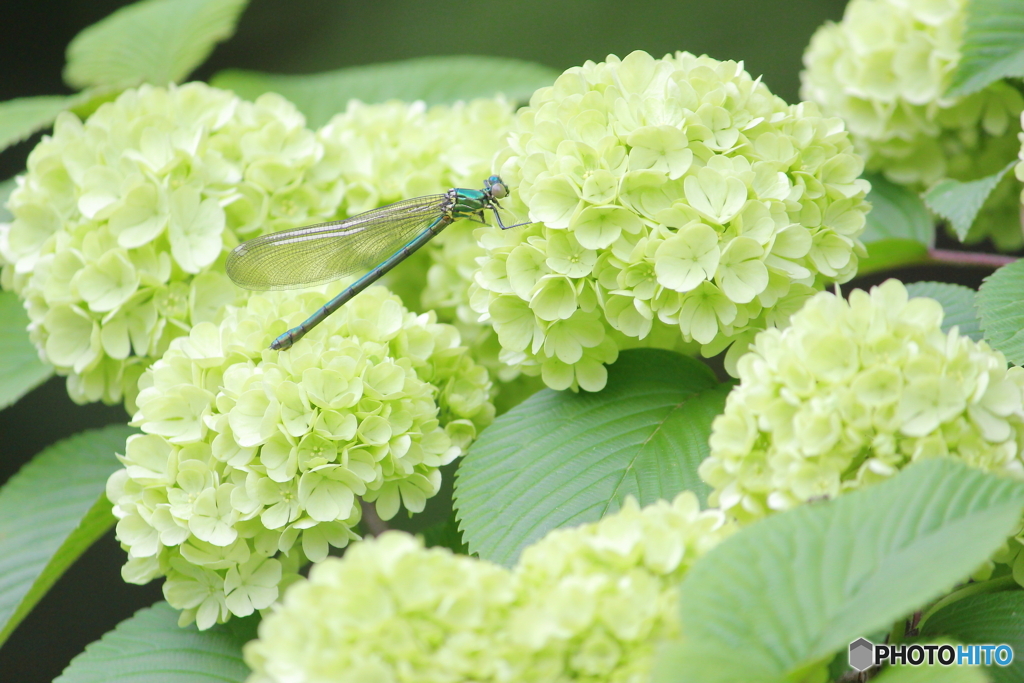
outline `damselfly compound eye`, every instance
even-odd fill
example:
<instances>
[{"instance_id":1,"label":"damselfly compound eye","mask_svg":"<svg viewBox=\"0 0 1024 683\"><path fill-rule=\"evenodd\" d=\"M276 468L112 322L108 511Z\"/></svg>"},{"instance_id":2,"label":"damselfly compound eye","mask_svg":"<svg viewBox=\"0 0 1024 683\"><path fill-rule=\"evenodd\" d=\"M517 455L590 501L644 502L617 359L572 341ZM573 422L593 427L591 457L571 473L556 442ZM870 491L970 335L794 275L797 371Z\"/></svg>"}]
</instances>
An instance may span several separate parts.
<instances>
[{"instance_id":1,"label":"damselfly compound eye","mask_svg":"<svg viewBox=\"0 0 1024 683\"><path fill-rule=\"evenodd\" d=\"M491 195L496 199L502 199L508 195L508 191L506 187L499 177L493 176L488 179L488 183Z\"/></svg>"}]
</instances>

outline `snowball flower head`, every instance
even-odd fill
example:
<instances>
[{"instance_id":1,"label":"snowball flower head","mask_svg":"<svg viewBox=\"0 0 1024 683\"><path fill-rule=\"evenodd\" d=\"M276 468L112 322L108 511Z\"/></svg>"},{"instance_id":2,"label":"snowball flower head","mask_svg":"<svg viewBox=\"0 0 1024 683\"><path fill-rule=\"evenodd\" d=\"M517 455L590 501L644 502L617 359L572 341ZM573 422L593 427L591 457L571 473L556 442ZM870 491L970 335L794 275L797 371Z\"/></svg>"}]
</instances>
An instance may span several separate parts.
<instances>
[{"instance_id":1,"label":"snowball flower head","mask_svg":"<svg viewBox=\"0 0 1024 683\"><path fill-rule=\"evenodd\" d=\"M830 293L820 293L810 300L785 329L760 332L750 352L739 360L739 384L728 396L724 413L713 421L710 456L700 465L700 476L715 488L708 501L744 522L823 496L830 497L889 477L914 460L947 455L987 471L1024 478L1019 444L1024 442L1024 368L1008 367L1004 355L953 330L942 333L943 308L930 298L909 298L904 284L891 279L869 292L854 290L847 301Z\"/></svg>"},{"instance_id":2,"label":"snowball flower head","mask_svg":"<svg viewBox=\"0 0 1024 683\"><path fill-rule=\"evenodd\" d=\"M600 390L606 382L605 364L615 361L620 348L641 345L700 348L710 356L768 326L782 324L823 281L846 281L855 273L865 219L867 182L858 179L863 167L840 120L823 118L814 104L787 105L735 63L681 53L658 60L641 51L569 69L550 87L539 89L518 116L499 172L513 190L507 207L536 224L511 231L477 231L486 252L471 295L473 308L493 324L503 349L502 359L542 378L549 387Z\"/></svg>"},{"instance_id":3,"label":"snowball flower head","mask_svg":"<svg viewBox=\"0 0 1024 683\"><path fill-rule=\"evenodd\" d=\"M694 561L734 530L719 511L701 512L695 496L686 491L672 503L664 501L642 509L630 498L621 510L594 524L553 532L525 552L518 566L511 570L437 548L423 549L421 541L394 531L352 547L341 560L331 558L311 569L309 581L300 580L260 624L259 639L245 646L246 661L253 671L248 683L311 683L315 681L475 681L479 682L597 680L618 683L648 681L656 642L677 632L676 585Z\"/></svg>"},{"instance_id":4,"label":"snowball flower head","mask_svg":"<svg viewBox=\"0 0 1024 683\"><path fill-rule=\"evenodd\" d=\"M277 598L279 586L305 560L322 561L330 546L345 547L361 517L360 501L375 502L379 516L389 520L402 505L416 513L440 487L440 467L455 459L493 415L487 371L470 360L453 326L436 323L432 314L414 315L383 287L372 287L327 319L288 351L269 351L269 341L301 321L325 299L323 291L252 296L243 308L230 307L221 324L201 323L172 343L167 353L142 376L134 422L144 433L129 438L120 469L109 478L107 491L118 519L117 536L130 555L122 574L129 582L142 583L166 574L165 598L183 612L183 621L197 620L201 628L266 607Z\"/></svg>"},{"instance_id":5,"label":"snowball flower head","mask_svg":"<svg viewBox=\"0 0 1024 683\"><path fill-rule=\"evenodd\" d=\"M410 103L393 101L382 104L365 104L356 100L350 101L345 112L335 116L316 134L325 151L323 163L319 165L316 174L322 183L343 183L344 196L338 210L341 215L353 215L404 199L443 192L452 187L475 187L492 172L490 164L494 156L503 146L513 119L513 106L502 98L485 98L466 102L428 107L421 101Z\"/></svg>"},{"instance_id":6,"label":"snowball flower head","mask_svg":"<svg viewBox=\"0 0 1024 683\"><path fill-rule=\"evenodd\" d=\"M214 320L223 305L239 301L246 295L231 284L217 265L227 249L260 230L276 230L318 220L333 213L338 197L305 185L306 174L320 159L324 151L294 106L275 95L265 95L252 104L198 82L180 86L131 88L81 122L73 113L60 114L52 132L30 154L27 167L8 203L15 220L0 229L0 260L3 286L23 298L30 317L30 335L44 357L67 379L69 395L78 402L123 400L132 410L136 383L141 372L196 323Z\"/></svg>"},{"instance_id":7,"label":"snowball flower head","mask_svg":"<svg viewBox=\"0 0 1024 683\"><path fill-rule=\"evenodd\" d=\"M500 97L428 107L422 102L371 104L351 101L345 112L335 116L316 134L325 150L324 160L316 169L322 191L331 194L342 190L344 198L338 209L339 217L347 217L387 204L414 197L444 192L453 187L479 188L481 180L491 175L494 156L503 147L513 120L513 105ZM497 345L490 327L478 322L479 315L470 310L468 290L477 266L475 259L483 254L472 233L480 224L463 219L449 227L418 254L387 276L386 282L412 310L436 310L441 321L455 324L475 357L494 371L504 369L507 377L514 376L497 362Z\"/></svg>"},{"instance_id":8,"label":"snowball flower head","mask_svg":"<svg viewBox=\"0 0 1024 683\"><path fill-rule=\"evenodd\" d=\"M495 644L514 593L512 578L505 568L438 548L425 549L420 539L392 530L375 539L362 542L348 550L342 559L329 558L311 569L309 580L297 582L259 626L259 639L245 645L245 660L253 671L247 683L293 683L323 681L362 683L369 681L498 681L502 663L495 655Z\"/></svg>"},{"instance_id":9,"label":"snowball flower head","mask_svg":"<svg viewBox=\"0 0 1024 683\"><path fill-rule=\"evenodd\" d=\"M678 635L678 583L696 560L735 530L719 510L701 511L696 495L684 491L671 502L662 500L642 510L633 498L628 498L620 511L592 524L552 532L524 552L514 571L517 582L517 598L509 614L506 656L514 675L508 680L525 681L568 680L598 680L613 683L645 683L649 681L658 641Z\"/></svg>"},{"instance_id":10,"label":"snowball flower head","mask_svg":"<svg viewBox=\"0 0 1024 683\"><path fill-rule=\"evenodd\" d=\"M883 172L889 179L921 191L944 176L964 181L991 175L1011 162L1016 147L1017 119L1024 106L1020 92L1004 81L997 81L978 92L962 97L945 96L960 58L968 0L850 0L841 23L827 23L815 33L805 53L801 96L819 104L825 113L844 118L869 169ZM1016 249L1022 245L1018 202L1012 178L1006 178L991 198L968 239L977 240L990 235L1001 248Z\"/></svg>"}]
</instances>

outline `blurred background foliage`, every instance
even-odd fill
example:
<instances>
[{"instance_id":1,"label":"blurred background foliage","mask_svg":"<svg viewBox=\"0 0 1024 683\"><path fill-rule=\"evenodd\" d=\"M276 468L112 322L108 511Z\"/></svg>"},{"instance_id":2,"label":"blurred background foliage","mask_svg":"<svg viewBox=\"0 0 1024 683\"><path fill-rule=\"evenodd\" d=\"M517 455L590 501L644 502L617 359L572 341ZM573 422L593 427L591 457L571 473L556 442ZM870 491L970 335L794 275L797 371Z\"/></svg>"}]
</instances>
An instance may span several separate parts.
<instances>
[{"instance_id":1,"label":"blurred background foliage","mask_svg":"<svg viewBox=\"0 0 1024 683\"><path fill-rule=\"evenodd\" d=\"M280 73L306 73L432 55L489 55L529 60L561 70L584 62L642 49L657 57L678 50L743 61L751 74L761 75L773 92L792 102L797 100L801 56L814 30L824 21L840 19L846 0L643 0L521 0L517 2L449 2L322 0L253 0L243 14L235 36L218 47L192 78L206 80L222 69L238 68ZM161 598L158 585L134 586L123 583L118 572L124 556L110 533L79 560L0 650L0 680L27 683L51 681L76 653L136 610ZM61 80L65 49L72 36L129 2L113 0L6 3L0 45L0 99L71 92ZM126 420L122 407L74 406L67 397L63 379L55 377L12 407L0 412L0 482L6 479L43 447L84 429ZM26 156L40 138L38 134L0 154L0 180L22 171Z\"/></svg>"}]
</instances>

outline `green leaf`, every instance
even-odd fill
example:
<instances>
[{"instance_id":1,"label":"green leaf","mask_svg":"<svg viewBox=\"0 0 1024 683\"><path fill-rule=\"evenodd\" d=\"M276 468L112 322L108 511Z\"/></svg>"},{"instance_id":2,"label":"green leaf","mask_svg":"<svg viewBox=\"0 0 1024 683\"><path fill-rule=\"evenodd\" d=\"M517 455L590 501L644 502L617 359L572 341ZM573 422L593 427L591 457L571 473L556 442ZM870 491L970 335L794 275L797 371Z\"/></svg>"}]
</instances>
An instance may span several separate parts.
<instances>
[{"instance_id":1,"label":"green leaf","mask_svg":"<svg viewBox=\"0 0 1024 683\"><path fill-rule=\"evenodd\" d=\"M960 240L963 241L982 207L989 196L1006 174L1018 163L1014 160L997 173L977 180L962 182L950 179L944 179L935 184L924 196L925 203L931 210L949 221Z\"/></svg>"},{"instance_id":2,"label":"green leaf","mask_svg":"<svg viewBox=\"0 0 1024 683\"><path fill-rule=\"evenodd\" d=\"M870 181L872 188L867 198L872 205L861 240L866 247L869 254L858 263L858 276L928 261L928 249L933 245L935 234L934 223L925 205L918 195L905 187L891 182L877 174L869 174L864 177Z\"/></svg>"},{"instance_id":3,"label":"green leaf","mask_svg":"<svg viewBox=\"0 0 1024 683\"><path fill-rule=\"evenodd\" d=\"M110 88L92 88L75 95L65 96L44 96L21 98L0 102L0 151L27 138L38 131L50 128L56 118L62 111L69 110L84 119L103 103L115 98L121 90ZM4 191L0 188L0 206L4 203L13 188L13 179L0 183L1 187L11 182L11 188ZM5 210L0 209L0 221L11 221L10 214Z\"/></svg>"},{"instance_id":4,"label":"green leaf","mask_svg":"<svg viewBox=\"0 0 1024 683\"><path fill-rule=\"evenodd\" d=\"M832 660L829 665L829 676L827 680L832 681L846 681L843 676L848 674L848 678L856 674L856 670L851 667L849 663L849 648L837 654ZM889 636L889 629L884 629L871 634L862 636L873 643L886 643Z\"/></svg>"},{"instance_id":5,"label":"green leaf","mask_svg":"<svg viewBox=\"0 0 1024 683\"><path fill-rule=\"evenodd\" d=\"M454 495L464 537L470 551L492 561L512 566L522 549L553 529L594 521L616 510L629 494L645 505L690 489L705 503L708 489L697 475L697 466L707 455L711 420L722 411L729 385L719 385L709 367L694 359L663 350L639 349L624 352L610 368L606 389L596 393L542 390L495 420L471 447L459 466Z\"/></svg>"},{"instance_id":6,"label":"green leaf","mask_svg":"<svg viewBox=\"0 0 1024 683\"><path fill-rule=\"evenodd\" d=\"M31 135L50 126L59 113L69 108L80 98L77 94L69 96L43 96L20 98L0 102L0 151L27 138Z\"/></svg>"},{"instance_id":7,"label":"green leaf","mask_svg":"<svg viewBox=\"0 0 1024 683\"><path fill-rule=\"evenodd\" d=\"M872 188L866 199L873 205L867 217L865 230L861 236L861 241L868 244L885 240L897 240L914 242L926 248L930 247L934 243L935 233L934 223L924 203L917 193L910 191L904 186L893 183L880 174L868 174L864 177L870 181Z\"/></svg>"},{"instance_id":8,"label":"green leaf","mask_svg":"<svg viewBox=\"0 0 1024 683\"><path fill-rule=\"evenodd\" d=\"M980 90L991 83L1005 77L1024 78L1024 4L1017 0L971 0L967 5L967 14L960 59L950 87L947 92L948 97L961 97Z\"/></svg>"},{"instance_id":9,"label":"green leaf","mask_svg":"<svg viewBox=\"0 0 1024 683\"><path fill-rule=\"evenodd\" d=\"M276 92L295 104L306 115L308 125L315 128L326 124L332 116L344 111L350 98L369 103L378 103L393 99L409 101L422 100L431 105L502 94L514 101L526 101L540 87L552 84L559 74L555 70L530 62L505 58L477 56L434 56L380 64L347 68L323 73L303 75L281 75L242 70L228 70L220 72L211 79L211 85L233 91L244 99L253 100L263 93Z\"/></svg>"},{"instance_id":10,"label":"green leaf","mask_svg":"<svg viewBox=\"0 0 1024 683\"><path fill-rule=\"evenodd\" d=\"M114 100L123 92L124 88L108 86L87 89L81 92L78 97L69 107L69 111L73 113L83 121L93 114L101 105Z\"/></svg>"},{"instance_id":11,"label":"green leaf","mask_svg":"<svg viewBox=\"0 0 1024 683\"><path fill-rule=\"evenodd\" d=\"M1019 365L1024 365L1024 294L1024 260L1019 260L1000 268L984 280L977 295L977 305L985 338L992 347L1002 352L1010 362Z\"/></svg>"},{"instance_id":12,"label":"green leaf","mask_svg":"<svg viewBox=\"0 0 1024 683\"><path fill-rule=\"evenodd\" d=\"M1018 526L1024 504L1024 483L980 472L951 459L938 458L913 464L888 481L821 503L805 505L751 525L712 550L694 565L680 585L681 639L671 645L659 667L659 681L715 683L807 680L854 640L892 624L962 581L1000 546Z\"/></svg>"},{"instance_id":13,"label":"green leaf","mask_svg":"<svg viewBox=\"0 0 1024 683\"><path fill-rule=\"evenodd\" d=\"M90 645L72 661L55 683L242 683L251 672L243 661L242 646L255 635L256 618L237 619L201 632L193 625L183 628L177 626L178 613L165 602L160 602L148 608L144 608Z\"/></svg>"},{"instance_id":14,"label":"green leaf","mask_svg":"<svg viewBox=\"0 0 1024 683\"><path fill-rule=\"evenodd\" d=\"M885 239L865 244L868 253L866 257L859 259L857 275L862 276L877 272L895 269L911 265L927 263L929 259L929 251L926 246L916 241L904 239Z\"/></svg>"},{"instance_id":15,"label":"green leaf","mask_svg":"<svg viewBox=\"0 0 1024 683\"><path fill-rule=\"evenodd\" d=\"M1016 653L1024 653L1024 592L1014 591L981 594L965 597L935 612L923 626L922 636L928 637L947 636L966 644L1009 644ZM1008 667L991 666L985 667L994 683L1018 683L1024 680L1024 658L1016 657Z\"/></svg>"},{"instance_id":16,"label":"green leaf","mask_svg":"<svg viewBox=\"0 0 1024 683\"><path fill-rule=\"evenodd\" d=\"M49 378L53 373L53 368L40 360L38 352L29 339L27 328L29 324L29 318L16 294L10 291L0 291L0 409L13 404L20 398Z\"/></svg>"},{"instance_id":17,"label":"green leaf","mask_svg":"<svg viewBox=\"0 0 1024 683\"><path fill-rule=\"evenodd\" d=\"M878 677L871 679L872 683L987 683L991 680L999 680L989 678L983 669L969 666L943 666L939 665L925 666L903 666L887 667Z\"/></svg>"},{"instance_id":18,"label":"green leaf","mask_svg":"<svg viewBox=\"0 0 1024 683\"><path fill-rule=\"evenodd\" d=\"M4 641L53 584L76 559L115 522L105 495L106 478L119 466L114 451L123 451L126 438L135 431L122 424L101 429L86 431L48 447L27 464L0 489L0 644Z\"/></svg>"},{"instance_id":19,"label":"green leaf","mask_svg":"<svg viewBox=\"0 0 1024 683\"><path fill-rule=\"evenodd\" d=\"M976 305L976 291L961 285L936 282L917 282L906 285L907 291L911 297L928 297L937 300L943 307L945 314L942 325L942 330L947 333L954 325L958 326L960 334L967 336L976 341L981 341L983 335Z\"/></svg>"},{"instance_id":20,"label":"green leaf","mask_svg":"<svg viewBox=\"0 0 1024 683\"><path fill-rule=\"evenodd\" d=\"M183 80L208 57L216 43L226 39L233 34L239 16L247 4L247 0L144 0L118 10L109 16L79 33L68 46L64 79L71 87L104 86L129 87L145 82L160 85Z\"/></svg>"}]
</instances>

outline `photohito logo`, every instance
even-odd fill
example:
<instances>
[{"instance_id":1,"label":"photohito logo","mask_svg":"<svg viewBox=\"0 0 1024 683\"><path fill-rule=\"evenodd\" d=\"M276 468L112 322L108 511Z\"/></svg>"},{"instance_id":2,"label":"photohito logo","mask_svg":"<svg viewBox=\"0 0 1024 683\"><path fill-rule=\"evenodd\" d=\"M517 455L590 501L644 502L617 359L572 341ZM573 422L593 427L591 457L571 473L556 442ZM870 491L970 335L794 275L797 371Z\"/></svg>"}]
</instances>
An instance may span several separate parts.
<instances>
[{"instance_id":1,"label":"photohito logo","mask_svg":"<svg viewBox=\"0 0 1024 683\"><path fill-rule=\"evenodd\" d=\"M848 659L851 668L860 671L883 664L896 664L916 666L926 664L930 665L937 664L944 666L973 666L990 665L1007 666L1012 663L1014 655L1012 647L1005 644L975 644L971 645L927 644L913 644L877 645L864 638L860 638L850 643Z\"/></svg>"}]
</instances>

